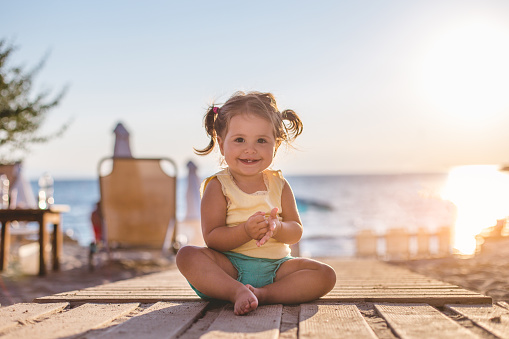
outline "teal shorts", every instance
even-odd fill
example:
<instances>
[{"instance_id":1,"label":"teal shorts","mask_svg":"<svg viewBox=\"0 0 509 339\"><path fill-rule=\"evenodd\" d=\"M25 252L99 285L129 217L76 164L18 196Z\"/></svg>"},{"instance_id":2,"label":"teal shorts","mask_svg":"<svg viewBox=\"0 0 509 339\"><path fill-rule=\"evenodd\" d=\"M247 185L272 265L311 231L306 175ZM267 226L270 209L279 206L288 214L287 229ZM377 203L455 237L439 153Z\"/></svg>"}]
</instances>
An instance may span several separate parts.
<instances>
[{"instance_id":1,"label":"teal shorts","mask_svg":"<svg viewBox=\"0 0 509 339\"><path fill-rule=\"evenodd\" d=\"M282 263L294 258L290 255L281 259L276 259L256 258L233 252L222 252L230 261L237 270L238 272L238 276L237 280L243 284L249 284L256 288L262 287L267 285L273 283L277 271ZM194 286L190 284L191 288L195 291L200 298L210 300L211 298L197 290Z\"/></svg>"}]
</instances>

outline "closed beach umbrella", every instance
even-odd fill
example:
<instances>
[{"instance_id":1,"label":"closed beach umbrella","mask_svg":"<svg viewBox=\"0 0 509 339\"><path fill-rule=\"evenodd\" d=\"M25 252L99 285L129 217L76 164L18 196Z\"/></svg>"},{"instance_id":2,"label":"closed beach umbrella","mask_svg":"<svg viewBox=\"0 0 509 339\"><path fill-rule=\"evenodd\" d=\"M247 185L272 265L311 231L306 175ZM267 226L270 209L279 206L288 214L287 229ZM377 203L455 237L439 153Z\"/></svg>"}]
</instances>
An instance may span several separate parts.
<instances>
[{"instance_id":1,"label":"closed beach umbrella","mask_svg":"<svg viewBox=\"0 0 509 339\"><path fill-rule=\"evenodd\" d=\"M11 194L11 208L37 208L37 203L35 199L35 196L29 182L25 179L21 172L20 172L17 179L14 183L11 193L15 191L16 192L16 196L15 200Z\"/></svg>"},{"instance_id":2,"label":"closed beach umbrella","mask_svg":"<svg viewBox=\"0 0 509 339\"><path fill-rule=\"evenodd\" d=\"M114 130L115 137L115 141L113 157L132 158L130 147L129 138L129 133L122 123L119 122Z\"/></svg>"},{"instance_id":3,"label":"closed beach umbrella","mask_svg":"<svg viewBox=\"0 0 509 339\"><path fill-rule=\"evenodd\" d=\"M29 182L25 178L22 173L21 162L17 162L9 165L0 166L4 169L0 169L0 173L6 173L9 180L9 184L10 208L37 208L37 203L35 199L35 196Z\"/></svg>"},{"instance_id":4,"label":"closed beach umbrella","mask_svg":"<svg viewBox=\"0 0 509 339\"><path fill-rule=\"evenodd\" d=\"M180 233L177 237L179 242L182 244L186 244L198 246L205 246L201 230L200 213L200 181L197 174L197 166L191 161L187 162L188 172L186 195L186 213L184 219L179 222L179 229Z\"/></svg>"},{"instance_id":5,"label":"closed beach umbrella","mask_svg":"<svg viewBox=\"0 0 509 339\"><path fill-rule=\"evenodd\" d=\"M186 196L186 214L185 219L188 220L196 219L200 219L200 181L197 175L197 166L191 161L187 162L188 172L188 178Z\"/></svg>"}]
</instances>

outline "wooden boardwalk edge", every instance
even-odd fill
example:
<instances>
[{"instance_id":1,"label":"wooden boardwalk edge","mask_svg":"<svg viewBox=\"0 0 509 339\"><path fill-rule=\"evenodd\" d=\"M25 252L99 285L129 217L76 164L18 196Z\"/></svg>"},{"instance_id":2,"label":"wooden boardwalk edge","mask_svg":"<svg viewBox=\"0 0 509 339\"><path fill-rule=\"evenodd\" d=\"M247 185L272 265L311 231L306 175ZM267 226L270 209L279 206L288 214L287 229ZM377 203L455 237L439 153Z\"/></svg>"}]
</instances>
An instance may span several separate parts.
<instances>
[{"instance_id":1,"label":"wooden boardwalk edge","mask_svg":"<svg viewBox=\"0 0 509 339\"><path fill-rule=\"evenodd\" d=\"M455 312L472 320L475 324L501 338L509 338L509 310L503 307L496 305L491 306L489 305L446 305L447 308Z\"/></svg>"}]
</instances>

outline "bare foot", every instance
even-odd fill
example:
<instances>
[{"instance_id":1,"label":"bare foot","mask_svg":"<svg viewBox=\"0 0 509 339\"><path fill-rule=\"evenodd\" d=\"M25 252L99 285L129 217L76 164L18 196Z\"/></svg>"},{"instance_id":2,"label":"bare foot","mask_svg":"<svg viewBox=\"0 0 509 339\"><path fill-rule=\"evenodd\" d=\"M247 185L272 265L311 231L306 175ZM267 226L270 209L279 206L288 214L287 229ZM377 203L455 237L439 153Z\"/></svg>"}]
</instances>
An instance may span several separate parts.
<instances>
[{"instance_id":1,"label":"bare foot","mask_svg":"<svg viewBox=\"0 0 509 339\"><path fill-rule=\"evenodd\" d=\"M261 288L256 288L251 285L247 284L246 285L250 291L254 294L257 299L259 304L264 304L264 294Z\"/></svg>"},{"instance_id":2,"label":"bare foot","mask_svg":"<svg viewBox=\"0 0 509 339\"><path fill-rule=\"evenodd\" d=\"M234 309L234 313L237 315L243 315L255 310L258 306L258 300L252 290L254 288L250 285L244 285L248 288L244 288L238 292L235 298Z\"/></svg>"}]
</instances>

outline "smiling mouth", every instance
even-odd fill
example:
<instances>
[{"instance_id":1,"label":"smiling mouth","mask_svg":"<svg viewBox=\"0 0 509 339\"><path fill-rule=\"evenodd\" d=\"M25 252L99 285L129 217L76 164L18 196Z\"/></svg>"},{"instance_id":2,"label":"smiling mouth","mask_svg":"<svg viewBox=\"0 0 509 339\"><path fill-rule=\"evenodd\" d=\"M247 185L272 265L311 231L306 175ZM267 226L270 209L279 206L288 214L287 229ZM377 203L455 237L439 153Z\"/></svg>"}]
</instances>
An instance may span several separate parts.
<instances>
[{"instance_id":1,"label":"smiling mouth","mask_svg":"<svg viewBox=\"0 0 509 339\"><path fill-rule=\"evenodd\" d=\"M240 159L241 162L247 164L253 164L259 162L259 160L249 159Z\"/></svg>"}]
</instances>

